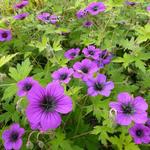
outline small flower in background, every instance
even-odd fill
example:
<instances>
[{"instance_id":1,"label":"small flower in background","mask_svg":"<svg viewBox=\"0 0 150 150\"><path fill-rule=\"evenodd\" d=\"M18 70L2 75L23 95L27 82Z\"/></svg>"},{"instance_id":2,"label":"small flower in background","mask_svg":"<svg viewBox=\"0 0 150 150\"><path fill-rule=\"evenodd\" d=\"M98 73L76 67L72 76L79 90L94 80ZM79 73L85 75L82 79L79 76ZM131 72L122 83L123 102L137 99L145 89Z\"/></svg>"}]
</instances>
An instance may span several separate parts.
<instances>
[{"instance_id":1,"label":"small flower in background","mask_svg":"<svg viewBox=\"0 0 150 150\"><path fill-rule=\"evenodd\" d=\"M145 143L146 144L150 142L150 129L142 124L135 124L134 126L129 129L129 132L132 137L133 137L134 141L136 144L140 144Z\"/></svg>"},{"instance_id":2,"label":"small flower in background","mask_svg":"<svg viewBox=\"0 0 150 150\"><path fill-rule=\"evenodd\" d=\"M50 23L52 24L56 24L58 21L58 16L54 15L51 15L50 18Z\"/></svg>"},{"instance_id":3,"label":"small flower in background","mask_svg":"<svg viewBox=\"0 0 150 150\"><path fill-rule=\"evenodd\" d=\"M101 12L105 11L106 8L103 2L94 2L90 3L87 7L87 12L91 14L92 15L96 15L100 13Z\"/></svg>"},{"instance_id":4,"label":"small flower in background","mask_svg":"<svg viewBox=\"0 0 150 150\"><path fill-rule=\"evenodd\" d=\"M29 101L29 103L26 110L26 115L28 120L31 125L32 129L38 129L42 131L46 131L50 129L54 129L58 127L61 123L61 118L60 114L66 114L72 111L72 101L70 97L65 95L63 87L57 82L56 81L51 83L50 83L44 88L39 86L35 87L34 88L28 95L27 97Z\"/></svg>"},{"instance_id":5,"label":"small flower in background","mask_svg":"<svg viewBox=\"0 0 150 150\"><path fill-rule=\"evenodd\" d=\"M71 77L73 73L74 72L72 68L69 69L68 67L64 67L57 70L58 71L53 72L52 77L53 79L61 82L66 84L70 82L69 81L71 80Z\"/></svg>"},{"instance_id":6,"label":"small flower in background","mask_svg":"<svg viewBox=\"0 0 150 150\"><path fill-rule=\"evenodd\" d=\"M112 81L108 81L107 83L106 78L106 76L102 74L98 74L96 78L90 78L85 81L86 85L87 83L88 89L88 94L92 96L97 96L98 94L108 97L110 95L111 91L114 87L114 83Z\"/></svg>"},{"instance_id":7,"label":"small flower in background","mask_svg":"<svg viewBox=\"0 0 150 150\"><path fill-rule=\"evenodd\" d=\"M71 60L78 56L80 51L80 49L78 48L71 48L73 49L69 49L69 50L65 52L64 56L70 60Z\"/></svg>"},{"instance_id":8,"label":"small flower in background","mask_svg":"<svg viewBox=\"0 0 150 150\"><path fill-rule=\"evenodd\" d=\"M134 2L126 1L126 4L131 6L135 6L136 4L136 2Z\"/></svg>"},{"instance_id":9,"label":"small flower in background","mask_svg":"<svg viewBox=\"0 0 150 150\"><path fill-rule=\"evenodd\" d=\"M42 13L41 13L37 15L37 19L43 22L48 23L50 22L50 16L52 15L48 14L50 13L44 12Z\"/></svg>"},{"instance_id":10,"label":"small flower in background","mask_svg":"<svg viewBox=\"0 0 150 150\"><path fill-rule=\"evenodd\" d=\"M99 57L99 53L100 55L101 50L97 48L93 45L89 45L88 47L83 49L82 52L85 56L86 57L90 57L94 59L98 59Z\"/></svg>"},{"instance_id":11,"label":"small flower in background","mask_svg":"<svg viewBox=\"0 0 150 150\"><path fill-rule=\"evenodd\" d=\"M22 0L22 1L14 5L14 8L17 9L21 9L25 7L25 6L29 4L29 1L25 0Z\"/></svg>"},{"instance_id":12,"label":"small flower in background","mask_svg":"<svg viewBox=\"0 0 150 150\"><path fill-rule=\"evenodd\" d=\"M149 117L145 124L146 126L150 128L150 119Z\"/></svg>"},{"instance_id":13,"label":"small flower in background","mask_svg":"<svg viewBox=\"0 0 150 150\"><path fill-rule=\"evenodd\" d=\"M91 21L85 21L83 24L83 26L88 28L93 26L93 22Z\"/></svg>"},{"instance_id":14,"label":"small flower in background","mask_svg":"<svg viewBox=\"0 0 150 150\"><path fill-rule=\"evenodd\" d=\"M109 106L112 108L117 110L116 122L121 125L129 125L133 120L136 123L145 123L147 120L147 114L146 110L148 109L148 105L143 98L139 96L134 98L131 96L126 92L123 92L119 94L117 98L118 100L118 102L110 102Z\"/></svg>"},{"instance_id":15,"label":"small flower in background","mask_svg":"<svg viewBox=\"0 0 150 150\"><path fill-rule=\"evenodd\" d=\"M0 41L3 41L1 42L6 41L10 41L12 39L12 35L10 30L8 29L0 29Z\"/></svg>"},{"instance_id":16,"label":"small flower in background","mask_svg":"<svg viewBox=\"0 0 150 150\"><path fill-rule=\"evenodd\" d=\"M24 129L19 126L21 125L14 123L16 124L12 124L10 127L10 129L5 130L2 135L2 139L4 140L4 146L6 150L12 150L10 149L19 150L21 148L22 144L22 137L25 132L25 131Z\"/></svg>"},{"instance_id":17,"label":"small flower in background","mask_svg":"<svg viewBox=\"0 0 150 150\"><path fill-rule=\"evenodd\" d=\"M18 96L23 97L21 96L26 96L29 92L34 86L38 86L40 84L38 82L31 77L28 77L22 80L17 83L18 89L18 94L17 92Z\"/></svg>"},{"instance_id":18,"label":"small flower in background","mask_svg":"<svg viewBox=\"0 0 150 150\"><path fill-rule=\"evenodd\" d=\"M95 60L95 61L97 64L99 68L103 68L104 66L105 65L110 63L112 58L112 53L108 52L107 50L104 50L100 52L98 59Z\"/></svg>"},{"instance_id":19,"label":"small flower in background","mask_svg":"<svg viewBox=\"0 0 150 150\"><path fill-rule=\"evenodd\" d=\"M20 14L19 14L15 16L14 15L14 19L19 20L23 20L30 14L28 13L22 13Z\"/></svg>"},{"instance_id":20,"label":"small flower in background","mask_svg":"<svg viewBox=\"0 0 150 150\"><path fill-rule=\"evenodd\" d=\"M76 62L73 66L74 72L73 76L76 78L82 78L84 80L89 77L93 76L94 73L98 71L98 68L96 64L92 61L88 59L84 59L80 62Z\"/></svg>"},{"instance_id":21,"label":"small flower in background","mask_svg":"<svg viewBox=\"0 0 150 150\"><path fill-rule=\"evenodd\" d=\"M147 11L150 12L150 6L147 6Z\"/></svg>"},{"instance_id":22,"label":"small flower in background","mask_svg":"<svg viewBox=\"0 0 150 150\"><path fill-rule=\"evenodd\" d=\"M76 14L77 18L80 19L86 17L87 13L86 9L82 9L84 10L79 10Z\"/></svg>"}]
</instances>

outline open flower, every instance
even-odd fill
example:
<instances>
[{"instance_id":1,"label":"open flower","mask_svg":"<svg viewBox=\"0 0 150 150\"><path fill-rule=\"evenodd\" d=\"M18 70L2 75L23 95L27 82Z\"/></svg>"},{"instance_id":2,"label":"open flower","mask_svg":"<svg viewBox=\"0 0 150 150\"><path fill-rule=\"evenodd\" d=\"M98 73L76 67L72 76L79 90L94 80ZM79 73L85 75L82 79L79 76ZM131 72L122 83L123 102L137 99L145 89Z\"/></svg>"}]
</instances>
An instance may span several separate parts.
<instances>
[{"instance_id":1,"label":"open flower","mask_svg":"<svg viewBox=\"0 0 150 150\"><path fill-rule=\"evenodd\" d=\"M98 59L100 54L101 50L97 48L93 45L89 45L88 47L83 49L82 51L85 56L86 57L90 57L94 59Z\"/></svg>"},{"instance_id":2,"label":"open flower","mask_svg":"<svg viewBox=\"0 0 150 150\"><path fill-rule=\"evenodd\" d=\"M31 125L32 128L41 130L42 131L46 131L50 129L54 129L58 127L61 123L61 118L60 114L65 114L69 113L72 109L72 101L70 97L65 95L63 87L57 82L56 81L51 83L50 83L45 87L47 88L43 88L39 86L35 87L28 95L27 97L29 101L29 103L26 110L26 115L28 120Z\"/></svg>"},{"instance_id":3,"label":"open flower","mask_svg":"<svg viewBox=\"0 0 150 150\"><path fill-rule=\"evenodd\" d=\"M80 51L80 49L78 48L71 48L73 49L69 49L69 50L65 52L64 56L70 60L71 60L78 56Z\"/></svg>"},{"instance_id":4,"label":"open flower","mask_svg":"<svg viewBox=\"0 0 150 150\"><path fill-rule=\"evenodd\" d=\"M37 15L37 19L43 22L48 23L50 22L50 17L51 15L50 14L46 12L43 12Z\"/></svg>"},{"instance_id":5,"label":"open flower","mask_svg":"<svg viewBox=\"0 0 150 150\"><path fill-rule=\"evenodd\" d=\"M14 15L14 19L19 20L23 20L30 14L28 13L22 13L20 14L19 14L15 16Z\"/></svg>"},{"instance_id":6,"label":"open flower","mask_svg":"<svg viewBox=\"0 0 150 150\"><path fill-rule=\"evenodd\" d=\"M52 74L52 78L55 80L59 81L66 84L70 82L69 81L71 80L71 77L73 73L73 69L71 68L69 69L68 67L64 67L62 68L61 68L56 71Z\"/></svg>"},{"instance_id":7,"label":"open flower","mask_svg":"<svg viewBox=\"0 0 150 150\"><path fill-rule=\"evenodd\" d=\"M132 137L133 137L134 141L136 144L140 144L145 143L146 144L150 142L150 128L147 127L142 124L135 124L134 126L129 129L129 132Z\"/></svg>"},{"instance_id":8,"label":"open flower","mask_svg":"<svg viewBox=\"0 0 150 150\"><path fill-rule=\"evenodd\" d=\"M22 137L25 131L23 128L20 128L19 124L14 124L12 125L11 125L10 129L5 130L2 135L2 139L4 140L4 146L6 150L12 150L10 149L19 150L21 148L22 144Z\"/></svg>"},{"instance_id":9,"label":"open flower","mask_svg":"<svg viewBox=\"0 0 150 150\"><path fill-rule=\"evenodd\" d=\"M23 97L21 96L26 96L29 92L34 86L38 86L40 84L38 82L31 77L28 77L22 80L17 83L18 89L18 96Z\"/></svg>"},{"instance_id":10,"label":"open flower","mask_svg":"<svg viewBox=\"0 0 150 150\"><path fill-rule=\"evenodd\" d=\"M88 59L85 59L80 62L76 62L73 66L73 68L75 71L73 75L75 78L82 78L84 80L87 78L91 77L91 75L92 77L94 73L98 71L97 65L92 61Z\"/></svg>"},{"instance_id":11,"label":"open flower","mask_svg":"<svg viewBox=\"0 0 150 150\"><path fill-rule=\"evenodd\" d=\"M17 9L21 9L25 7L25 6L29 4L30 3L26 0L27 1L23 0L22 1L14 5L14 8Z\"/></svg>"},{"instance_id":12,"label":"open flower","mask_svg":"<svg viewBox=\"0 0 150 150\"><path fill-rule=\"evenodd\" d=\"M87 13L86 9L82 9L84 10L79 10L76 14L77 18L79 19L84 18L87 14Z\"/></svg>"},{"instance_id":13,"label":"open flower","mask_svg":"<svg viewBox=\"0 0 150 150\"><path fill-rule=\"evenodd\" d=\"M148 109L148 105L147 104L143 98L139 96L135 98L134 98L127 93L128 92L124 92L119 94L117 100L118 98L118 102L111 102L109 105L109 106L117 111L116 120L117 123L121 125L129 125L133 120L136 123L145 123L147 120L147 114L146 110Z\"/></svg>"},{"instance_id":14,"label":"open flower","mask_svg":"<svg viewBox=\"0 0 150 150\"><path fill-rule=\"evenodd\" d=\"M94 2L90 3L87 7L87 12L91 14L92 15L96 15L100 13L101 12L105 11L106 8L103 2Z\"/></svg>"},{"instance_id":15,"label":"open flower","mask_svg":"<svg viewBox=\"0 0 150 150\"><path fill-rule=\"evenodd\" d=\"M108 97L110 95L111 91L114 87L114 83L112 81L108 81L107 83L106 78L106 76L102 74L98 74L96 78L90 78L85 81L88 87L88 94L92 96L96 96L100 94L101 95Z\"/></svg>"},{"instance_id":16,"label":"open flower","mask_svg":"<svg viewBox=\"0 0 150 150\"><path fill-rule=\"evenodd\" d=\"M12 39L12 35L10 30L6 29L0 29L0 41L10 41Z\"/></svg>"}]
</instances>

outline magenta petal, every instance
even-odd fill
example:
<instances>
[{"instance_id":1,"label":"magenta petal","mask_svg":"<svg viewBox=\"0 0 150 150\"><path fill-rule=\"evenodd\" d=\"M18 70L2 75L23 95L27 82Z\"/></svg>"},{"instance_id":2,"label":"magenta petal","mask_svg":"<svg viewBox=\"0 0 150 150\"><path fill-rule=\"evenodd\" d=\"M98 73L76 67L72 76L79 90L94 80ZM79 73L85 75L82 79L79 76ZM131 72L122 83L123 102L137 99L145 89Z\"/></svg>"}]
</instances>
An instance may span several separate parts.
<instances>
[{"instance_id":1,"label":"magenta petal","mask_svg":"<svg viewBox=\"0 0 150 150\"><path fill-rule=\"evenodd\" d=\"M146 122L148 118L147 117L147 113L145 112L141 113L135 113L132 117L133 121L137 123L145 123Z\"/></svg>"},{"instance_id":2,"label":"magenta petal","mask_svg":"<svg viewBox=\"0 0 150 150\"><path fill-rule=\"evenodd\" d=\"M127 92L123 92L117 95L119 96L117 97L119 102L127 103L131 101L132 99L132 98Z\"/></svg>"},{"instance_id":3,"label":"magenta petal","mask_svg":"<svg viewBox=\"0 0 150 150\"><path fill-rule=\"evenodd\" d=\"M6 141L4 144L5 149L8 150L9 150L13 149L13 146L11 142Z\"/></svg>"},{"instance_id":4,"label":"magenta petal","mask_svg":"<svg viewBox=\"0 0 150 150\"><path fill-rule=\"evenodd\" d=\"M8 139L9 136L11 131L9 130L5 130L2 135L2 139L4 140Z\"/></svg>"},{"instance_id":5,"label":"magenta petal","mask_svg":"<svg viewBox=\"0 0 150 150\"><path fill-rule=\"evenodd\" d=\"M121 110L121 104L117 102L110 102L109 105L110 107L120 112Z\"/></svg>"},{"instance_id":6,"label":"magenta petal","mask_svg":"<svg viewBox=\"0 0 150 150\"><path fill-rule=\"evenodd\" d=\"M129 125L131 122L131 117L129 116L127 116L121 113L120 113L118 114L117 114L116 118L116 122L121 125Z\"/></svg>"},{"instance_id":7,"label":"magenta petal","mask_svg":"<svg viewBox=\"0 0 150 150\"><path fill-rule=\"evenodd\" d=\"M134 142L137 144L142 144L142 142L140 138L134 138Z\"/></svg>"},{"instance_id":8,"label":"magenta petal","mask_svg":"<svg viewBox=\"0 0 150 150\"><path fill-rule=\"evenodd\" d=\"M106 82L106 76L102 74L99 74L97 78L99 82L99 83L103 83Z\"/></svg>"},{"instance_id":9,"label":"magenta petal","mask_svg":"<svg viewBox=\"0 0 150 150\"><path fill-rule=\"evenodd\" d=\"M65 114L71 111L72 109L72 102L70 97L66 96L65 96L61 98L57 101L57 106L55 110L60 113Z\"/></svg>"},{"instance_id":10,"label":"magenta petal","mask_svg":"<svg viewBox=\"0 0 150 150\"><path fill-rule=\"evenodd\" d=\"M42 115L41 120L41 126L43 131L46 131L50 129L54 129L58 127L61 123L61 119L60 115L56 112L50 112L52 113L44 114Z\"/></svg>"},{"instance_id":11,"label":"magenta petal","mask_svg":"<svg viewBox=\"0 0 150 150\"><path fill-rule=\"evenodd\" d=\"M93 87L89 87L88 90L88 94L91 96L95 96L99 94L94 90L94 88Z\"/></svg>"},{"instance_id":12,"label":"magenta petal","mask_svg":"<svg viewBox=\"0 0 150 150\"><path fill-rule=\"evenodd\" d=\"M18 139L17 142L13 143L13 149L18 150L21 148L22 144L22 140L20 139Z\"/></svg>"}]
</instances>

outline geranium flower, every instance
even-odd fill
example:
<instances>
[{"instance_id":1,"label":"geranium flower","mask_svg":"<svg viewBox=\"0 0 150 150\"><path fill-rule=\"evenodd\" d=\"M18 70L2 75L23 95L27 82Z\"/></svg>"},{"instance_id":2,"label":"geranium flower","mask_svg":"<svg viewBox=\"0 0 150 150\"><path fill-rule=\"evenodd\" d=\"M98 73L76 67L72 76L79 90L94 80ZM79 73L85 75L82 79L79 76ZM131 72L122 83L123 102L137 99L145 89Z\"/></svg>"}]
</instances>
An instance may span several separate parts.
<instances>
[{"instance_id":1,"label":"geranium flower","mask_svg":"<svg viewBox=\"0 0 150 150\"><path fill-rule=\"evenodd\" d=\"M15 16L14 15L14 19L19 20L23 20L30 14L28 13L22 13L20 14L19 14Z\"/></svg>"},{"instance_id":2,"label":"geranium flower","mask_svg":"<svg viewBox=\"0 0 150 150\"><path fill-rule=\"evenodd\" d=\"M21 9L25 7L25 6L29 4L29 2L24 0L22 0L22 1L14 5L14 8L17 9Z\"/></svg>"},{"instance_id":3,"label":"geranium flower","mask_svg":"<svg viewBox=\"0 0 150 150\"><path fill-rule=\"evenodd\" d=\"M94 2L90 3L87 7L87 12L91 14L92 15L96 15L100 13L101 12L105 11L106 8L103 2Z\"/></svg>"},{"instance_id":4,"label":"geranium flower","mask_svg":"<svg viewBox=\"0 0 150 150\"><path fill-rule=\"evenodd\" d=\"M78 48L71 48L73 49L69 49L69 50L65 52L64 56L70 60L71 60L78 56L78 55L80 51L80 49Z\"/></svg>"},{"instance_id":5,"label":"geranium flower","mask_svg":"<svg viewBox=\"0 0 150 150\"><path fill-rule=\"evenodd\" d=\"M51 15L50 14L46 12L43 12L37 15L38 20L43 21L41 22L49 23L50 21L50 17Z\"/></svg>"},{"instance_id":6,"label":"geranium flower","mask_svg":"<svg viewBox=\"0 0 150 150\"><path fill-rule=\"evenodd\" d=\"M101 95L108 97L110 95L111 91L114 87L114 83L112 81L108 81L107 83L106 78L106 76L102 74L98 74L96 78L90 78L85 81L86 85L87 83L88 89L88 94L91 96L96 96L100 94Z\"/></svg>"},{"instance_id":7,"label":"geranium flower","mask_svg":"<svg viewBox=\"0 0 150 150\"><path fill-rule=\"evenodd\" d=\"M17 92L18 96L23 97L21 96L26 96L29 92L34 86L38 86L40 84L38 82L31 77L28 77L22 80L17 83L18 89L18 94Z\"/></svg>"},{"instance_id":8,"label":"geranium flower","mask_svg":"<svg viewBox=\"0 0 150 150\"><path fill-rule=\"evenodd\" d=\"M134 126L129 129L129 132L130 134L133 138L135 143L138 144L142 144L143 143L148 144L150 141L150 129L142 124L135 124Z\"/></svg>"},{"instance_id":9,"label":"geranium flower","mask_svg":"<svg viewBox=\"0 0 150 150\"><path fill-rule=\"evenodd\" d=\"M69 69L68 67L64 67L57 70L58 71L53 72L52 77L54 80L59 81L66 84L70 82L69 81L71 80L71 77L73 73L73 69L71 68Z\"/></svg>"},{"instance_id":10,"label":"geranium flower","mask_svg":"<svg viewBox=\"0 0 150 150\"><path fill-rule=\"evenodd\" d=\"M94 73L98 71L98 68L96 64L90 60L89 59L85 59L80 62L76 62L73 66L73 68L75 71L73 75L75 78L82 78L84 80L87 78L91 77L91 75L92 77Z\"/></svg>"},{"instance_id":11,"label":"geranium flower","mask_svg":"<svg viewBox=\"0 0 150 150\"><path fill-rule=\"evenodd\" d=\"M22 144L22 137L25 131L22 127L21 129L19 124L14 124L12 125L11 125L10 129L5 130L2 135L2 139L4 140L4 146L6 150L12 150L10 149L19 150L21 148Z\"/></svg>"},{"instance_id":12,"label":"geranium flower","mask_svg":"<svg viewBox=\"0 0 150 150\"><path fill-rule=\"evenodd\" d=\"M116 120L117 123L121 125L129 125L133 120L136 123L145 123L147 120L147 114L146 110L148 109L148 105L143 98L139 96L135 98L134 98L127 93L128 92L124 92L119 94L117 100L118 98L118 102L110 102L109 106L117 111Z\"/></svg>"},{"instance_id":13,"label":"geranium flower","mask_svg":"<svg viewBox=\"0 0 150 150\"><path fill-rule=\"evenodd\" d=\"M10 30L8 29L0 29L0 41L3 41L1 42L6 41L10 41L12 39L12 35Z\"/></svg>"},{"instance_id":14,"label":"geranium flower","mask_svg":"<svg viewBox=\"0 0 150 150\"><path fill-rule=\"evenodd\" d=\"M44 88L39 86L35 87L34 88L28 95L27 97L29 101L29 103L26 110L26 115L28 120L31 125L32 128L37 129L44 131L46 131L50 129L54 129L58 127L61 123L61 118L60 114L66 114L72 111L72 101L70 97L65 95L63 87L57 82L56 81L51 83L50 83Z\"/></svg>"},{"instance_id":15,"label":"geranium flower","mask_svg":"<svg viewBox=\"0 0 150 150\"><path fill-rule=\"evenodd\" d=\"M79 19L84 18L87 14L87 13L86 9L82 9L84 10L79 10L76 14L77 18Z\"/></svg>"}]
</instances>

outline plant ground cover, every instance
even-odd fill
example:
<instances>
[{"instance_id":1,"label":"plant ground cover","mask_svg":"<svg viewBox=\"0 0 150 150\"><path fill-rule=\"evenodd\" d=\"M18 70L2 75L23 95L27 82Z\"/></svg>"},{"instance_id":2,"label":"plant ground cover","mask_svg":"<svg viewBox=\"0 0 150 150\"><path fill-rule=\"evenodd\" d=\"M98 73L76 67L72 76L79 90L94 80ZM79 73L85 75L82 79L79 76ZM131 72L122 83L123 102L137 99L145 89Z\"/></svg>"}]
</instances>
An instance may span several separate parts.
<instances>
[{"instance_id":1,"label":"plant ground cover","mask_svg":"<svg viewBox=\"0 0 150 150\"><path fill-rule=\"evenodd\" d=\"M29 149L38 150L40 149L45 150L150 150L150 87L150 4L149 0L133 0L129 1L121 0L104 0L100 1L86 0L0 0L0 107L0 149L13 150L25 150Z\"/></svg>"}]
</instances>

